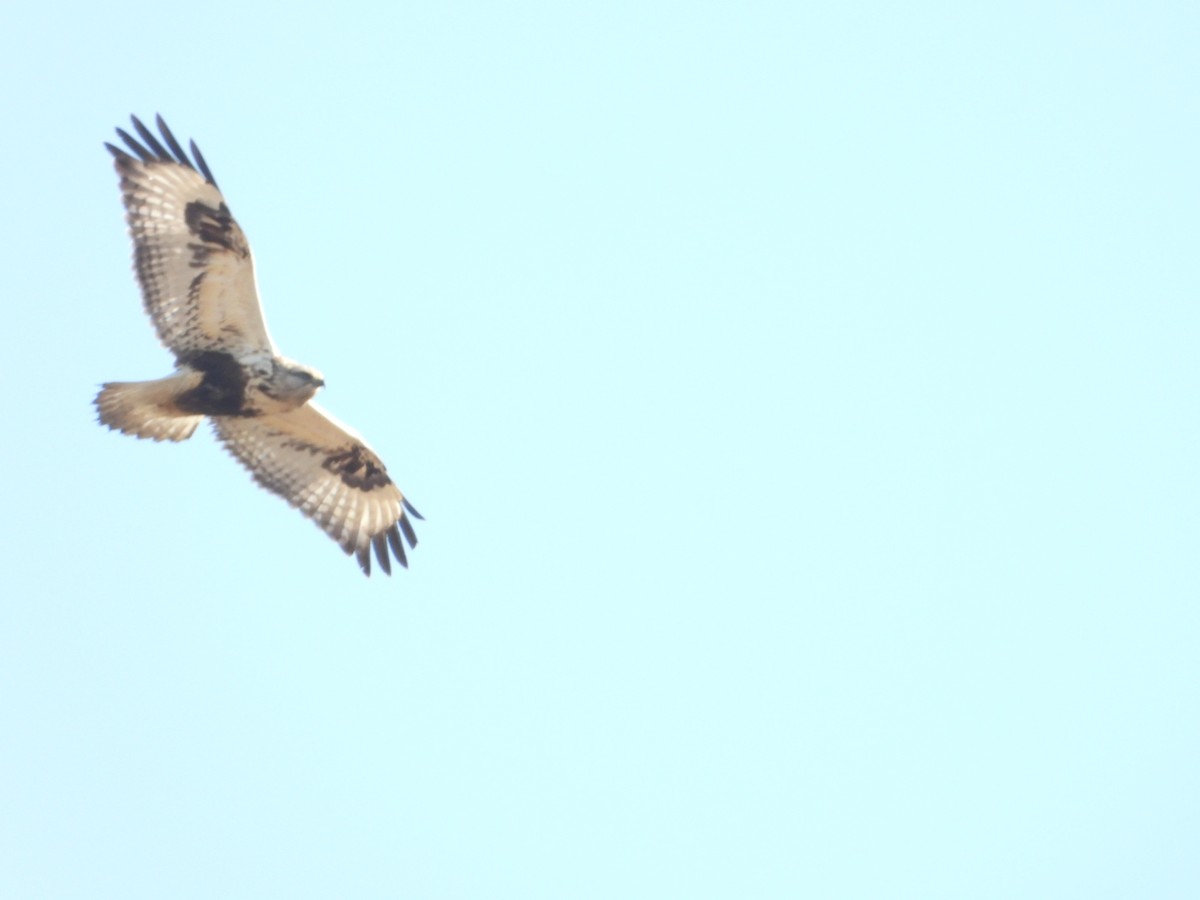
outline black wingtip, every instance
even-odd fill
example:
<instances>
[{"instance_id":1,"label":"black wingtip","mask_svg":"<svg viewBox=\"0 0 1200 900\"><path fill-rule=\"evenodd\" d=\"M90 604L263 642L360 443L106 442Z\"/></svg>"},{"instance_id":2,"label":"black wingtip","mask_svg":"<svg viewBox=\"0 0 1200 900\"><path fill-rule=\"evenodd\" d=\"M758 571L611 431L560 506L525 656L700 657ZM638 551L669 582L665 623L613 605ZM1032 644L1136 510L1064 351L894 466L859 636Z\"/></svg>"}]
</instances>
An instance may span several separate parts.
<instances>
[{"instance_id":1,"label":"black wingtip","mask_svg":"<svg viewBox=\"0 0 1200 900\"><path fill-rule=\"evenodd\" d=\"M176 138L171 130L167 125L161 114L156 114L156 123L163 137L171 151L177 161L190 168L195 168L180 143Z\"/></svg>"},{"instance_id":2,"label":"black wingtip","mask_svg":"<svg viewBox=\"0 0 1200 900\"><path fill-rule=\"evenodd\" d=\"M214 178L199 148L193 139L190 142L190 148L201 173L203 174L207 181L215 187L217 186Z\"/></svg>"},{"instance_id":3,"label":"black wingtip","mask_svg":"<svg viewBox=\"0 0 1200 900\"><path fill-rule=\"evenodd\" d=\"M374 549L376 558L382 570L389 576L391 575L391 563L388 548L387 538L385 533L379 533L372 538L372 542Z\"/></svg>"},{"instance_id":4,"label":"black wingtip","mask_svg":"<svg viewBox=\"0 0 1200 900\"><path fill-rule=\"evenodd\" d=\"M402 502L405 509L417 519L422 521L426 518L420 514L406 498L402 498Z\"/></svg>"},{"instance_id":5,"label":"black wingtip","mask_svg":"<svg viewBox=\"0 0 1200 900\"><path fill-rule=\"evenodd\" d=\"M132 152L144 162L148 162L153 161L156 157L145 147L123 129L118 127L116 133Z\"/></svg>"},{"instance_id":6,"label":"black wingtip","mask_svg":"<svg viewBox=\"0 0 1200 900\"><path fill-rule=\"evenodd\" d=\"M417 538L415 532L411 523L406 516L402 514L397 523L404 536L408 543L410 548L415 548L417 544Z\"/></svg>"},{"instance_id":7,"label":"black wingtip","mask_svg":"<svg viewBox=\"0 0 1200 900\"><path fill-rule=\"evenodd\" d=\"M148 128L135 116L131 116L132 124L147 147L156 154L158 158L164 161L173 161L173 158L168 150L162 144L149 128Z\"/></svg>"},{"instance_id":8,"label":"black wingtip","mask_svg":"<svg viewBox=\"0 0 1200 900\"><path fill-rule=\"evenodd\" d=\"M371 568L370 545L360 548L356 552L357 560L361 569L365 576L370 577L371 572Z\"/></svg>"},{"instance_id":9,"label":"black wingtip","mask_svg":"<svg viewBox=\"0 0 1200 900\"><path fill-rule=\"evenodd\" d=\"M136 116L130 115L131 124L141 140L135 138L122 128L117 128L116 133L135 155L144 162L159 161L177 163L198 172L213 186L217 184L208 165L195 142L190 141L191 157L167 125L161 114L156 114L155 122L162 137L162 141ZM106 147L116 158L130 157L130 153L106 143Z\"/></svg>"},{"instance_id":10,"label":"black wingtip","mask_svg":"<svg viewBox=\"0 0 1200 900\"><path fill-rule=\"evenodd\" d=\"M404 545L400 538L399 532L395 523L386 533L387 540L396 558L403 567L407 568L408 564Z\"/></svg>"}]
</instances>

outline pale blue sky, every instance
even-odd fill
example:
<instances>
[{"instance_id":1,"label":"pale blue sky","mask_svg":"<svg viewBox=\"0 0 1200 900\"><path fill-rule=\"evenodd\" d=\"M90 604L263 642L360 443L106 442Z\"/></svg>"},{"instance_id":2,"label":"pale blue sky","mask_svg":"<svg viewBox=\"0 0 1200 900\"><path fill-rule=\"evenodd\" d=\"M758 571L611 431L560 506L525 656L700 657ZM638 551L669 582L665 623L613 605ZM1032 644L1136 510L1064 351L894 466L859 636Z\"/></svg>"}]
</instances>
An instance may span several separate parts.
<instances>
[{"instance_id":1,"label":"pale blue sky","mask_svg":"<svg viewBox=\"0 0 1200 900\"><path fill-rule=\"evenodd\" d=\"M1200 14L1193 3L971 4L339 4L315 10L235 4L30 5L7 12L0 34L4 190L3 460L8 470L0 577L0 897L835 898L1196 897L1200 892L1200 430L1196 414L1200 279ZM95 426L90 403L98 382L161 377L171 365L139 308L114 172L102 144L130 114L163 113L180 138L196 138L254 247L271 330L284 352L325 372L324 405L365 434L426 518L410 571L368 580L317 529L251 483L205 432L177 447L134 441Z\"/></svg>"}]
</instances>

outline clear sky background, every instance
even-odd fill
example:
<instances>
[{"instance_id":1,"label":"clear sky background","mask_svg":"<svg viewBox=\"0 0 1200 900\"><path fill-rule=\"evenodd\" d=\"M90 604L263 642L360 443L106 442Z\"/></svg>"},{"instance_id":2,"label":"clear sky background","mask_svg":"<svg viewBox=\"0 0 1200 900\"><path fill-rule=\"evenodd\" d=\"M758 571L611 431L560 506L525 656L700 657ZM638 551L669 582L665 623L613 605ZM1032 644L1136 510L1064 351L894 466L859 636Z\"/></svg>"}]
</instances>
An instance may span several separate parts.
<instances>
[{"instance_id":1,"label":"clear sky background","mask_svg":"<svg viewBox=\"0 0 1200 900\"><path fill-rule=\"evenodd\" d=\"M819 898L1200 897L1200 428L1196 414L1200 327L1200 8L1193 3L1039 3L331 4L23 4L6 11L0 34L4 402L0 596L0 897ZM90 402L100 381L162 377L171 367L140 308L114 173L102 144L130 114L163 114L181 138L196 138L254 248L270 327L283 352L326 373L322 403L366 435L426 519L408 572L369 579L310 523L253 484L204 430L182 446L135 441L96 426Z\"/></svg>"}]
</instances>

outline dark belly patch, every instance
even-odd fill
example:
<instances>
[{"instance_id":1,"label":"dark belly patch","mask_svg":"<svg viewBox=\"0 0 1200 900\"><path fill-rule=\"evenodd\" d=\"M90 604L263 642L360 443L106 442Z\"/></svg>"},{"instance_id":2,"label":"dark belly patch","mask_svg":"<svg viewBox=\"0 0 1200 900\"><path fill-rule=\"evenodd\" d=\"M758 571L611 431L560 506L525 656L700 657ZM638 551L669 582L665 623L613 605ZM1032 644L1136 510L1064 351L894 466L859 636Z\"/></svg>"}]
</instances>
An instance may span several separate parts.
<instances>
[{"instance_id":1,"label":"dark belly patch","mask_svg":"<svg viewBox=\"0 0 1200 900\"><path fill-rule=\"evenodd\" d=\"M189 413L214 416L255 415L246 408L246 392L248 376L245 370L230 354L218 351L204 351L181 356L180 362L202 373L204 378L198 386L178 396L176 403L181 410Z\"/></svg>"}]
</instances>

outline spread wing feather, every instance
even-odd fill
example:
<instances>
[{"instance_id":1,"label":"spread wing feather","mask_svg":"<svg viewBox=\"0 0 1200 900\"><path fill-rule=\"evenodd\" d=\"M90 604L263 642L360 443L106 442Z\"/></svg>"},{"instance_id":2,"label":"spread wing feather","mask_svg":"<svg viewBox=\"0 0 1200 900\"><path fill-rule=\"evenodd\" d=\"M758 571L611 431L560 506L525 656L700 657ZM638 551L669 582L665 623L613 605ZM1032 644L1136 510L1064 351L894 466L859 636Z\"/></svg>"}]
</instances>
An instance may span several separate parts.
<instances>
[{"instance_id":1,"label":"spread wing feather","mask_svg":"<svg viewBox=\"0 0 1200 900\"><path fill-rule=\"evenodd\" d=\"M390 575L389 549L402 566L408 566L403 538L411 548L418 542L408 515L422 518L390 479L381 461L360 436L311 402L290 412L256 417L214 417L215 433L228 450L249 470L257 483L286 500L318 525L348 554L355 553L362 570L370 575L372 549L381 568Z\"/></svg>"},{"instance_id":2,"label":"spread wing feather","mask_svg":"<svg viewBox=\"0 0 1200 900\"><path fill-rule=\"evenodd\" d=\"M159 115L157 122L162 141L136 117L131 118L137 138L118 128L117 133L128 149L105 144L114 158L134 249L134 267L142 290L144 305L163 343L181 359L197 351L220 350L238 355L255 350L277 352L268 334L257 291L251 253L246 237L232 216L206 162L193 141L190 157Z\"/></svg>"}]
</instances>

